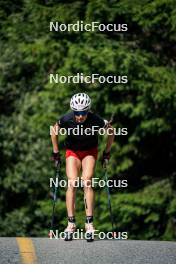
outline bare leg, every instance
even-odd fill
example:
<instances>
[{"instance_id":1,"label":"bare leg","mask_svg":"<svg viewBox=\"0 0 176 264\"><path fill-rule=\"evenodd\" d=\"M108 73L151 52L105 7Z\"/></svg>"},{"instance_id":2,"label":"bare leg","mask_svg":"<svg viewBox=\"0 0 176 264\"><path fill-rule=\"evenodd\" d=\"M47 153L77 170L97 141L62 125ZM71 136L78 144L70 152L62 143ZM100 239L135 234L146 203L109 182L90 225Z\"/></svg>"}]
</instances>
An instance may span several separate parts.
<instances>
[{"instance_id":1,"label":"bare leg","mask_svg":"<svg viewBox=\"0 0 176 264\"><path fill-rule=\"evenodd\" d=\"M73 181L74 184L75 179L76 181L81 167L81 161L78 159L72 156L71 156L66 159L66 172L68 180ZM66 195L66 199L67 213L69 217L74 216L75 214L75 201L76 191L76 187L73 186L75 185L69 184L67 190Z\"/></svg>"},{"instance_id":2,"label":"bare leg","mask_svg":"<svg viewBox=\"0 0 176 264\"><path fill-rule=\"evenodd\" d=\"M92 156L86 156L82 161L82 178L84 181L84 189L86 201L86 216L93 216L94 196L94 192L92 187L91 186L91 180L93 176L96 162L95 158Z\"/></svg>"}]
</instances>

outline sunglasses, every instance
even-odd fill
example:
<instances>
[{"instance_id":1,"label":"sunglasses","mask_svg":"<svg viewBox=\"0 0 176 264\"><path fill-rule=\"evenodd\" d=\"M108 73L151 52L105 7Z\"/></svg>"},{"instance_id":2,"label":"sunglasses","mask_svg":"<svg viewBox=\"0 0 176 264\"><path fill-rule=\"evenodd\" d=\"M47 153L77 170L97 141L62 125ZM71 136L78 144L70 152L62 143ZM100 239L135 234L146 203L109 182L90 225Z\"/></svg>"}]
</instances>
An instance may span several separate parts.
<instances>
[{"instance_id":1,"label":"sunglasses","mask_svg":"<svg viewBox=\"0 0 176 264\"><path fill-rule=\"evenodd\" d=\"M83 116L86 116L88 113L88 111L74 111L74 115L77 116L81 116L79 115Z\"/></svg>"}]
</instances>

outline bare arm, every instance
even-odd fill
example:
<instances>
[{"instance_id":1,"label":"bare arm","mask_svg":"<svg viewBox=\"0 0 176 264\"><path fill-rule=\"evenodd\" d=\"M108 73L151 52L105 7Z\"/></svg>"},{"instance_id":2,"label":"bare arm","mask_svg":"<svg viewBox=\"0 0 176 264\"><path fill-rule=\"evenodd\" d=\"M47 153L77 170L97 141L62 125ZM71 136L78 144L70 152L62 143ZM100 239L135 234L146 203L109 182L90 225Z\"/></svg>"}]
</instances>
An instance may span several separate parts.
<instances>
[{"instance_id":1,"label":"bare arm","mask_svg":"<svg viewBox=\"0 0 176 264\"><path fill-rule=\"evenodd\" d=\"M109 124L107 130L107 134L109 131L109 134L107 138L106 148L105 151L106 153L110 152L112 144L114 141L115 136L113 127Z\"/></svg>"},{"instance_id":2,"label":"bare arm","mask_svg":"<svg viewBox=\"0 0 176 264\"><path fill-rule=\"evenodd\" d=\"M58 143L59 143L58 133L59 129L59 125L56 123L53 128L54 128L52 131L51 135L51 139L53 148L53 152L56 153L60 152L59 151Z\"/></svg>"}]
</instances>

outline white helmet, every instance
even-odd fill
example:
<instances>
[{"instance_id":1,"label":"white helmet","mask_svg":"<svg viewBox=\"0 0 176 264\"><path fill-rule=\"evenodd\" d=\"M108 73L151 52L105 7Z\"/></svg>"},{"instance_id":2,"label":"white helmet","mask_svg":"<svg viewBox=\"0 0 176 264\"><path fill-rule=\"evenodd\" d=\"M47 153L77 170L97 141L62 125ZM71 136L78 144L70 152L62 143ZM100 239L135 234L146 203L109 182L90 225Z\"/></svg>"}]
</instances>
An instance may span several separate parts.
<instances>
[{"instance_id":1,"label":"white helmet","mask_svg":"<svg viewBox=\"0 0 176 264\"><path fill-rule=\"evenodd\" d=\"M73 111L85 111L90 109L91 105L91 100L89 96L87 94L83 93L80 93L73 95L70 101L70 106Z\"/></svg>"}]
</instances>

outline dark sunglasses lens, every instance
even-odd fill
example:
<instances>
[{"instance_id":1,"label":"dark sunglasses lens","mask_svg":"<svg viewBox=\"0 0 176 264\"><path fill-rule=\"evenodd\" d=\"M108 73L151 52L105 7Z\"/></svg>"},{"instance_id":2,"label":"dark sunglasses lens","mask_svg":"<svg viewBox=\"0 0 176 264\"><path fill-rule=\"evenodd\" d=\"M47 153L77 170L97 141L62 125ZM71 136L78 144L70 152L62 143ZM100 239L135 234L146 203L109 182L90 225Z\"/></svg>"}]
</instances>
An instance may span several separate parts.
<instances>
[{"instance_id":1,"label":"dark sunglasses lens","mask_svg":"<svg viewBox=\"0 0 176 264\"><path fill-rule=\"evenodd\" d=\"M74 115L78 116L82 115L83 116L87 115L87 111L77 111L79 112L75 111L74 110Z\"/></svg>"}]
</instances>

